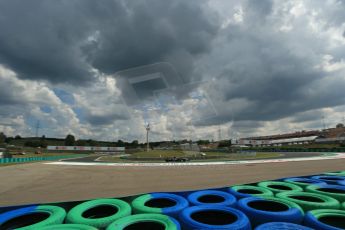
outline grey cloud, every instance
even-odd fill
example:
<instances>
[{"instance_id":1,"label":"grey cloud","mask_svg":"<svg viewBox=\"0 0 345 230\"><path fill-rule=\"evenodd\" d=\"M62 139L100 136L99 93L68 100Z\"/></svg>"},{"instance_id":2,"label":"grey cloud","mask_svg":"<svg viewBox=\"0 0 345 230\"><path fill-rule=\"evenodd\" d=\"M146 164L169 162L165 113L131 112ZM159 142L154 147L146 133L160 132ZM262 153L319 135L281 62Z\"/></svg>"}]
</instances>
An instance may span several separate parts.
<instances>
[{"instance_id":1,"label":"grey cloud","mask_svg":"<svg viewBox=\"0 0 345 230\"><path fill-rule=\"evenodd\" d=\"M184 51L185 55L178 57L188 59L189 55L196 56L208 51L210 42L217 32L217 26L209 19L201 6L201 2L195 3L183 1L177 1L169 2L153 0L139 1L113 1L109 0L101 1L70 1L66 0L58 1L51 1L35 0L28 2L24 2L16 0L6 0L0 2L0 25L1 29L0 44L0 62L17 72L21 78L38 79L44 79L56 83L64 83L82 84L92 79L91 67L95 67L102 72L111 73L124 69L166 60L173 60L173 57L178 50ZM192 73L192 65L186 70Z\"/></svg>"}]
</instances>

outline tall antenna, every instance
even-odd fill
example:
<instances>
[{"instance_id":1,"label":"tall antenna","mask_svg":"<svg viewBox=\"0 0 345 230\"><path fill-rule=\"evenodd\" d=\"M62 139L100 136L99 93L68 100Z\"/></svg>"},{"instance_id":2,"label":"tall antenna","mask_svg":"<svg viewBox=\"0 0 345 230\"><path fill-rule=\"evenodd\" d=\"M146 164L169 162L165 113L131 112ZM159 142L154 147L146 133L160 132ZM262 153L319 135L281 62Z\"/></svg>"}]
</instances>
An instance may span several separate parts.
<instances>
[{"instance_id":1,"label":"tall antenna","mask_svg":"<svg viewBox=\"0 0 345 230\"><path fill-rule=\"evenodd\" d=\"M147 148L146 150L148 153L149 149L149 138L150 124L148 123L146 127L145 126L147 133L146 131L146 136Z\"/></svg>"},{"instance_id":2,"label":"tall antenna","mask_svg":"<svg viewBox=\"0 0 345 230\"><path fill-rule=\"evenodd\" d=\"M325 117L323 115L322 117L323 125L323 129L326 129L325 121Z\"/></svg>"},{"instance_id":3,"label":"tall antenna","mask_svg":"<svg viewBox=\"0 0 345 230\"><path fill-rule=\"evenodd\" d=\"M36 130L35 133L36 137L38 137L40 126L40 122L41 121L37 120L36 127L35 126Z\"/></svg>"},{"instance_id":4,"label":"tall antenna","mask_svg":"<svg viewBox=\"0 0 345 230\"><path fill-rule=\"evenodd\" d=\"M221 132L221 128L219 124L218 129L218 136L220 142L222 139Z\"/></svg>"}]
</instances>

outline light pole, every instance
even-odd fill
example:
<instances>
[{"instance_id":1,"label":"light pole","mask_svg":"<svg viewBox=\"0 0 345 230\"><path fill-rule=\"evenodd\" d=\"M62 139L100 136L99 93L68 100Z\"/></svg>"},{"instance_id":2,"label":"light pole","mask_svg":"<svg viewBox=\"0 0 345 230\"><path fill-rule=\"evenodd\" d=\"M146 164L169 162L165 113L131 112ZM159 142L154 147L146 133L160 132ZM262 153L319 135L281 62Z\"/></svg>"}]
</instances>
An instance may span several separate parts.
<instances>
[{"instance_id":1,"label":"light pole","mask_svg":"<svg viewBox=\"0 0 345 230\"><path fill-rule=\"evenodd\" d=\"M150 126L148 123L146 127L145 127L147 132L146 134L147 148L146 150L148 153L149 149L149 136Z\"/></svg>"}]
</instances>

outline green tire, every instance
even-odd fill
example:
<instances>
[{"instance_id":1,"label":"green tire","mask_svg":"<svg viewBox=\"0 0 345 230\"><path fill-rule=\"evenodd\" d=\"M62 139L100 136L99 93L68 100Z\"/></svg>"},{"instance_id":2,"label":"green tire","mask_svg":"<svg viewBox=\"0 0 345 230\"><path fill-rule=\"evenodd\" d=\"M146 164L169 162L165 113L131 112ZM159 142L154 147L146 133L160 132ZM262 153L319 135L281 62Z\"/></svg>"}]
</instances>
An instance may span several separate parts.
<instances>
[{"instance_id":1,"label":"green tire","mask_svg":"<svg viewBox=\"0 0 345 230\"><path fill-rule=\"evenodd\" d=\"M345 190L338 190L331 188L328 190L330 191L322 191L322 189L326 189L322 187L324 186L313 185L311 185L306 188L306 190L307 192L316 193L329 196L334 198L338 200L340 202L345 202ZM334 187L334 188L338 187L338 186L329 185L329 187ZM340 185L339 188L344 187ZM334 192L331 191L335 190L334 191Z\"/></svg>"},{"instance_id":2,"label":"green tire","mask_svg":"<svg viewBox=\"0 0 345 230\"><path fill-rule=\"evenodd\" d=\"M229 192L236 196L238 199L243 198L249 196L274 196L273 192L270 190L266 188L257 186L249 185L237 185L229 188Z\"/></svg>"},{"instance_id":3,"label":"green tire","mask_svg":"<svg viewBox=\"0 0 345 230\"><path fill-rule=\"evenodd\" d=\"M325 175L338 176L345 176L345 171L337 171L339 172L334 172L324 173Z\"/></svg>"},{"instance_id":4,"label":"green tire","mask_svg":"<svg viewBox=\"0 0 345 230\"><path fill-rule=\"evenodd\" d=\"M60 224L56 225L52 225L36 229L39 230L97 230L97 228L88 225L78 224Z\"/></svg>"},{"instance_id":5,"label":"green tire","mask_svg":"<svg viewBox=\"0 0 345 230\"><path fill-rule=\"evenodd\" d=\"M81 224L89 225L98 228L105 228L111 223L120 218L131 215L131 208L129 204L121 200L117 199L97 199L82 203L76 206L69 211L66 218L66 223Z\"/></svg>"},{"instance_id":6,"label":"green tire","mask_svg":"<svg viewBox=\"0 0 345 230\"><path fill-rule=\"evenodd\" d=\"M315 193L305 192L284 192L276 194L276 197L288 200L297 204L302 207L305 212L317 209L339 209L340 205L339 201L331 197L324 195Z\"/></svg>"},{"instance_id":7,"label":"green tire","mask_svg":"<svg viewBox=\"0 0 345 230\"><path fill-rule=\"evenodd\" d=\"M122 230L132 225L136 225L138 230L139 229L156 229L154 228L156 227L152 225L164 226L164 230L177 230L181 229L177 221L174 221L171 217L161 214L135 214L137 215L128 216L117 220L111 224L105 229L108 230Z\"/></svg>"},{"instance_id":8,"label":"green tire","mask_svg":"<svg viewBox=\"0 0 345 230\"><path fill-rule=\"evenodd\" d=\"M302 190L304 189L299 186L288 182L274 181L264 181L257 184L259 185L257 186L262 187L271 190L274 194L282 192L288 192L286 191L293 192L304 191Z\"/></svg>"}]
</instances>

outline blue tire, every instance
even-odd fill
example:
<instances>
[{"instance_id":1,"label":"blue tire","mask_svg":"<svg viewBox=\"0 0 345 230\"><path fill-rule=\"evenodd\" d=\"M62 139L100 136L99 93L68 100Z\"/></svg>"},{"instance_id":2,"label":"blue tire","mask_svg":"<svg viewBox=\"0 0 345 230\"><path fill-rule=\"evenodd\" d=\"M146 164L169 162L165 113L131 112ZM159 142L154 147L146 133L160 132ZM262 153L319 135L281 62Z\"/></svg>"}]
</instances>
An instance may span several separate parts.
<instances>
[{"instance_id":1,"label":"blue tire","mask_svg":"<svg viewBox=\"0 0 345 230\"><path fill-rule=\"evenodd\" d=\"M247 197L249 198L244 198L238 201L237 205L239 210L246 214L250 220L253 227L257 226L261 224L270 222L274 221L287 222L299 224L302 223L303 219L304 213L301 207L293 202L273 197Z\"/></svg>"},{"instance_id":2,"label":"blue tire","mask_svg":"<svg viewBox=\"0 0 345 230\"><path fill-rule=\"evenodd\" d=\"M11 229L34 230L43 227L55 224L62 224L65 218L66 214L65 210L61 207L48 205L35 205L26 207L17 209L0 214L0 229Z\"/></svg>"},{"instance_id":3,"label":"blue tire","mask_svg":"<svg viewBox=\"0 0 345 230\"><path fill-rule=\"evenodd\" d=\"M189 204L187 200L181 196L169 193L149 193L151 194L146 194L136 197L131 203L133 210L134 214L151 213L163 214L168 215L176 218L181 211L189 206Z\"/></svg>"},{"instance_id":4,"label":"blue tire","mask_svg":"<svg viewBox=\"0 0 345 230\"><path fill-rule=\"evenodd\" d=\"M337 183L341 182L345 182L345 177L341 176L335 176L321 175L317 175L319 176L314 176L310 178L318 180L328 183L326 184L335 185L340 185Z\"/></svg>"},{"instance_id":5,"label":"blue tire","mask_svg":"<svg viewBox=\"0 0 345 230\"><path fill-rule=\"evenodd\" d=\"M325 209L317 209L319 210L314 210L307 213L304 220L304 224L309 227L319 230L338 230L345 229L345 211L341 210Z\"/></svg>"},{"instance_id":6,"label":"blue tire","mask_svg":"<svg viewBox=\"0 0 345 230\"><path fill-rule=\"evenodd\" d=\"M271 190L261 187L250 185L236 185L238 186L233 186L228 189L228 192L235 196L238 199L255 196L274 196L273 192Z\"/></svg>"},{"instance_id":7,"label":"blue tire","mask_svg":"<svg viewBox=\"0 0 345 230\"><path fill-rule=\"evenodd\" d=\"M314 230L311 228L307 227L297 224L282 222L269 222L271 223L266 223L261 225L254 229L257 230L293 230Z\"/></svg>"},{"instance_id":8,"label":"blue tire","mask_svg":"<svg viewBox=\"0 0 345 230\"><path fill-rule=\"evenodd\" d=\"M338 185L345 186L345 181L340 181L339 180Z\"/></svg>"},{"instance_id":9,"label":"blue tire","mask_svg":"<svg viewBox=\"0 0 345 230\"><path fill-rule=\"evenodd\" d=\"M236 209L229 207L213 205L203 205L199 206L195 206L184 209L180 214L179 218L182 229L201 229L205 230L218 229L247 230L251 230L251 226L249 220L246 215L242 212Z\"/></svg>"},{"instance_id":10,"label":"blue tire","mask_svg":"<svg viewBox=\"0 0 345 230\"><path fill-rule=\"evenodd\" d=\"M327 183L325 182L321 182L323 181L308 178L298 177L294 177L292 178L287 178L283 180L286 182L288 182L297 185L301 187L305 190L306 187L310 185L321 184L319 185L324 185Z\"/></svg>"},{"instance_id":11,"label":"blue tire","mask_svg":"<svg viewBox=\"0 0 345 230\"><path fill-rule=\"evenodd\" d=\"M228 193L220 191L214 190L202 190L200 191L194 192L190 194L187 198L189 202L193 205L216 205L231 206L235 206L236 202L236 198L232 195Z\"/></svg>"}]
</instances>

